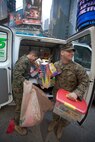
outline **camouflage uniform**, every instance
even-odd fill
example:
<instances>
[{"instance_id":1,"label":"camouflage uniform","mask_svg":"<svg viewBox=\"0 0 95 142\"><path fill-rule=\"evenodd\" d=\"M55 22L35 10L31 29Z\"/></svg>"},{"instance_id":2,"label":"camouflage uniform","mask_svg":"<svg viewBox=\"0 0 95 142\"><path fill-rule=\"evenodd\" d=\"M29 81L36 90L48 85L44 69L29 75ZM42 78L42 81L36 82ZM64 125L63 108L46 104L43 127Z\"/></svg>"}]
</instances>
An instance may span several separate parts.
<instances>
[{"instance_id":1,"label":"camouflage uniform","mask_svg":"<svg viewBox=\"0 0 95 142\"><path fill-rule=\"evenodd\" d=\"M82 66L72 61L69 63L65 65L61 63L63 62L59 61L55 63L55 66L59 72L61 72L57 77L56 75L55 81L55 85L53 89L54 100L55 100L56 94L58 90L58 89L62 88L66 90L71 92L75 92L80 100L82 100L84 94L89 84L89 78L86 72ZM59 119L57 118L59 117L54 115L54 119ZM68 122L64 120L65 124L66 123Z\"/></svg>"},{"instance_id":2,"label":"camouflage uniform","mask_svg":"<svg viewBox=\"0 0 95 142\"><path fill-rule=\"evenodd\" d=\"M23 91L23 83L25 79L29 78L30 71L30 67L33 65L31 63L25 54L24 56L23 56L16 62L13 72L13 81L12 85L13 95L14 100L16 104L15 114L15 118L14 119L16 124L19 125L20 112L22 99Z\"/></svg>"}]
</instances>

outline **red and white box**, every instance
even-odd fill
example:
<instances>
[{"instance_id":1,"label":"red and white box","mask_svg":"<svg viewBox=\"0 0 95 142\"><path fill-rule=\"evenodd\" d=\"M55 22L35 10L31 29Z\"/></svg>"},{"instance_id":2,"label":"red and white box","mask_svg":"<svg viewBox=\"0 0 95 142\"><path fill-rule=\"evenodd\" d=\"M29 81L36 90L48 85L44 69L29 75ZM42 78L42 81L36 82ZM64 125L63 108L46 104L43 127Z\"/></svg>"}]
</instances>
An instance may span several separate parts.
<instances>
[{"instance_id":1,"label":"red and white box","mask_svg":"<svg viewBox=\"0 0 95 142\"><path fill-rule=\"evenodd\" d=\"M81 116L86 113L87 109L87 105L84 99L82 101L76 100L78 101L73 101L67 98L66 95L71 92L69 92L63 89L59 89L56 96L56 101L53 112L63 118L68 120L69 121L76 121L80 120Z\"/></svg>"}]
</instances>

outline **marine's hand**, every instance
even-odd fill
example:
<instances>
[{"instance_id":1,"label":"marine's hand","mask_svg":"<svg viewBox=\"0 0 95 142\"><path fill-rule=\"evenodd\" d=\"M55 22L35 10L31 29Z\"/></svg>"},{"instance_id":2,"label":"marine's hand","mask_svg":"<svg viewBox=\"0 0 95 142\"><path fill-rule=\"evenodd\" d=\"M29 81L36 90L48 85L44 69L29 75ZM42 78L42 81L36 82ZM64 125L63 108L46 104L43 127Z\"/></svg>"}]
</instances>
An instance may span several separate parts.
<instances>
[{"instance_id":1,"label":"marine's hand","mask_svg":"<svg viewBox=\"0 0 95 142\"><path fill-rule=\"evenodd\" d=\"M29 84L29 80L25 79L24 82L27 84Z\"/></svg>"},{"instance_id":2,"label":"marine's hand","mask_svg":"<svg viewBox=\"0 0 95 142\"><path fill-rule=\"evenodd\" d=\"M67 93L66 97L71 100L76 101L77 101L77 95L73 92L68 94Z\"/></svg>"}]
</instances>

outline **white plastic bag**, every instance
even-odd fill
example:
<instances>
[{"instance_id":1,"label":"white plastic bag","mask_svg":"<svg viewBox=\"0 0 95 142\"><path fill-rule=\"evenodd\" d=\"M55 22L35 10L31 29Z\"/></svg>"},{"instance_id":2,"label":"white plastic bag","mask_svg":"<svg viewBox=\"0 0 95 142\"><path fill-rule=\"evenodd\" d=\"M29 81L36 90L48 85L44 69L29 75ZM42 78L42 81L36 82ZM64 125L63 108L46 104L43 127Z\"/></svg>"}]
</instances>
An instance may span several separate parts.
<instances>
[{"instance_id":1,"label":"white plastic bag","mask_svg":"<svg viewBox=\"0 0 95 142\"><path fill-rule=\"evenodd\" d=\"M22 102L21 109L20 122L20 126L25 127L33 126L37 124L41 121L43 117L40 111L40 108L39 103L37 97L37 95L35 89L32 88L32 84L31 81L25 81L24 84L24 89Z\"/></svg>"},{"instance_id":2,"label":"white plastic bag","mask_svg":"<svg viewBox=\"0 0 95 142\"><path fill-rule=\"evenodd\" d=\"M47 112L47 111L52 109L52 104L50 100L45 96L44 92L37 87L33 85L32 85L31 81L24 81L24 87L23 96L21 108L20 121L20 126L25 127L29 127L39 124L43 119L45 112Z\"/></svg>"}]
</instances>

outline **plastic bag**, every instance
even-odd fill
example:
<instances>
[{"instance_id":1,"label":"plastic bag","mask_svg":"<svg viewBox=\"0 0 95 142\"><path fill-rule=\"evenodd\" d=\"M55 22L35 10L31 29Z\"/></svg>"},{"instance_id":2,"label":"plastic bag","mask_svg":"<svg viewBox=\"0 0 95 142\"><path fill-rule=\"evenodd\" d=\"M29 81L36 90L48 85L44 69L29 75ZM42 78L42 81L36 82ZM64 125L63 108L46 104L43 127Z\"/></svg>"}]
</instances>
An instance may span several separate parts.
<instances>
[{"instance_id":1,"label":"plastic bag","mask_svg":"<svg viewBox=\"0 0 95 142\"><path fill-rule=\"evenodd\" d=\"M47 111L52 109L52 104L50 100L48 100L48 99L45 95L43 91L36 87L37 86L32 85L31 81L25 81L24 84L24 89L22 103L21 107L20 122L20 126L25 127L29 127L39 124L43 119L45 112L47 112Z\"/></svg>"},{"instance_id":2,"label":"plastic bag","mask_svg":"<svg viewBox=\"0 0 95 142\"><path fill-rule=\"evenodd\" d=\"M22 103L21 107L20 122L20 126L25 127L33 126L39 122L40 121L41 121L43 116L41 115L39 103L37 97L37 95L35 89L32 88L32 84L31 81L25 81L24 84L24 89Z\"/></svg>"},{"instance_id":3,"label":"plastic bag","mask_svg":"<svg viewBox=\"0 0 95 142\"><path fill-rule=\"evenodd\" d=\"M33 87L35 90L36 91L39 103L41 112L44 113L48 111L52 111L53 109L53 102L51 102L42 90L37 87L38 86L33 85Z\"/></svg>"}]
</instances>

